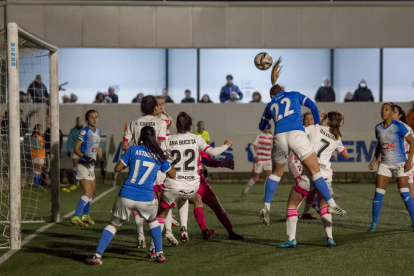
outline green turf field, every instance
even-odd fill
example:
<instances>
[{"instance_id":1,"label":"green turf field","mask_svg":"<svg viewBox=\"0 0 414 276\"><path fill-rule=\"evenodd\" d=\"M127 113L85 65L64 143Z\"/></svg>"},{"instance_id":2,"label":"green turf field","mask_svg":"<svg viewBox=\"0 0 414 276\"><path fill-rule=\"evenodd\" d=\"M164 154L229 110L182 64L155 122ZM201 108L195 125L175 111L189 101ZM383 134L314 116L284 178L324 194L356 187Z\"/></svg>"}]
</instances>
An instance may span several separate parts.
<instances>
[{"instance_id":1,"label":"green turf field","mask_svg":"<svg viewBox=\"0 0 414 276\"><path fill-rule=\"evenodd\" d=\"M103 229L111 218L110 211L118 190L113 191L91 206L91 216L98 224L85 228L71 226L68 220L53 226L35 238L0 266L0 275L120 275L124 276L133 275L324 275L412 275L414 271L412 264L414 240L410 219L395 184L390 184L386 194L377 232L373 233L368 232L371 220L371 207L374 190L374 184L351 184L335 185L335 192L343 196L337 201L348 213L348 217L333 217L333 224L334 239L338 246L334 248L326 248L326 238L319 219L315 221L299 221L297 232L298 247L294 249L279 249L275 247L286 239L285 217L287 197L292 185L280 185L273 200L270 226L263 226L259 220L259 211L262 206L263 184L255 184L245 202L240 202L239 197L243 184L212 184L233 223L235 231L245 236L246 240L241 242L228 241L226 231L220 224L212 211L206 208L207 225L216 229L216 235L208 242L202 241L200 231L191 213L189 217L189 227L190 243L171 248L165 240L164 249L167 260L165 264L157 264L145 258L146 249L135 249L136 230L132 221L126 223L113 239L103 257L103 265L98 267L87 265L96 247ZM81 194L79 189L69 194L61 193L62 215L74 209ZM23 237L41 225L23 225ZM98 194L106 190L110 185L99 187ZM173 230L178 238L179 228L174 226ZM150 236L147 231L147 244Z\"/></svg>"}]
</instances>

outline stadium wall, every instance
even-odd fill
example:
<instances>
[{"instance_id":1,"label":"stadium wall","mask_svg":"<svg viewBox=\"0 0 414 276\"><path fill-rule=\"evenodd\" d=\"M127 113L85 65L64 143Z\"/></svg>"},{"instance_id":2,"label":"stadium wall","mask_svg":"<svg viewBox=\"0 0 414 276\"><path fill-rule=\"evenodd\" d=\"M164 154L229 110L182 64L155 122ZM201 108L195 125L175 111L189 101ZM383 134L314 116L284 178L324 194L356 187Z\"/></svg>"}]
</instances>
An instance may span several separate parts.
<instances>
[{"instance_id":1,"label":"stadium wall","mask_svg":"<svg viewBox=\"0 0 414 276\"><path fill-rule=\"evenodd\" d=\"M389 1L385 2L363 1L355 1L301 2L297 1L263 2L256 1L246 2L218 2L146 1L72 1L10 0L3 4L6 12L1 12L0 17L9 22L13 21L42 38L60 47L125 48L361 48L414 47L414 3L410 1Z\"/></svg>"}]
</instances>

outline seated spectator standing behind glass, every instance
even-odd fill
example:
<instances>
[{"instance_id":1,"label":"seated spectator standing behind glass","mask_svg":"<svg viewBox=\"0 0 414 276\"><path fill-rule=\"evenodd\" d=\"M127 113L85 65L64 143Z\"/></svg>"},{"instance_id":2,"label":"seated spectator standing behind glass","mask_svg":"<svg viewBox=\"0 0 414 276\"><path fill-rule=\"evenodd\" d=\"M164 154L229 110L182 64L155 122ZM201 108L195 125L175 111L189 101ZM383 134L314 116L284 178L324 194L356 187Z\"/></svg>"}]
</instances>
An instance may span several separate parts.
<instances>
[{"instance_id":1,"label":"seated spectator standing behind glass","mask_svg":"<svg viewBox=\"0 0 414 276\"><path fill-rule=\"evenodd\" d=\"M324 76L326 77L323 77L323 81L322 85L318 90L315 97L315 101L318 102L335 102L336 99L334 90L333 89L330 85L330 81L328 77Z\"/></svg>"},{"instance_id":2,"label":"seated spectator standing behind glass","mask_svg":"<svg viewBox=\"0 0 414 276\"><path fill-rule=\"evenodd\" d=\"M201 101L198 102L200 103L213 103L210 99L210 97L206 94L204 94L201 100Z\"/></svg>"},{"instance_id":3,"label":"seated spectator standing behind glass","mask_svg":"<svg viewBox=\"0 0 414 276\"><path fill-rule=\"evenodd\" d=\"M347 92L346 96L345 94L344 102L352 102L353 100L353 96L352 92Z\"/></svg>"},{"instance_id":4,"label":"seated spectator standing behind glass","mask_svg":"<svg viewBox=\"0 0 414 276\"><path fill-rule=\"evenodd\" d=\"M142 92L141 92L139 93L138 93L136 97L132 100L132 103L141 103L143 96L144 96Z\"/></svg>"},{"instance_id":5,"label":"seated spectator standing behind glass","mask_svg":"<svg viewBox=\"0 0 414 276\"><path fill-rule=\"evenodd\" d=\"M231 93L234 92L238 95L238 100L242 100L243 96L243 94L237 86L233 84L233 79L232 75L228 75L226 76L227 84L221 88L220 97L220 102L223 103L229 100L230 100Z\"/></svg>"},{"instance_id":6,"label":"seated spectator standing behind glass","mask_svg":"<svg viewBox=\"0 0 414 276\"><path fill-rule=\"evenodd\" d=\"M231 91L230 97L231 98L224 103L237 103L241 102L237 99L238 95L237 93L233 91L232 93Z\"/></svg>"},{"instance_id":7,"label":"seated spectator standing behind glass","mask_svg":"<svg viewBox=\"0 0 414 276\"><path fill-rule=\"evenodd\" d=\"M95 98L95 101L92 103L105 103L104 98L104 96L102 92L97 92L97 94Z\"/></svg>"},{"instance_id":8,"label":"seated spectator standing behind glass","mask_svg":"<svg viewBox=\"0 0 414 276\"><path fill-rule=\"evenodd\" d=\"M108 94L109 94L108 96L111 100L112 103L118 103L118 95L115 94L115 91L114 86L113 88L112 86L108 88Z\"/></svg>"},{"instance_id":9,"label":"seated spectator standing behind glass","mask_svg":"<svg viewBox=\"0 0 414 276\"><path fill-rule=\"evenodd\" d=\"M362 79L361 82L360 82L357 90L355 90L353 97L353 101L356 102L367 102L369 101L374 102L374 98L370 89L368 89L366 83L364 79Z\"/></svg>"},{"instance_id":10,"label":"seated spectator standing behind glass","mask_svg":"<svg viewBox=\"0 0 414 276\"><path fill-rule=\"evenodd\" d=\"M168 94L168 89L166 88L165 87L162 91L162 95L164 99L164 102L167 103L174 103L174 102L170 97Z\"/></svg>"},{"instance_id":11,"label":"seated spectator standing behind glass","mask_svg":"<svg viewBox=\"0 0 414 276\"><path fill-rule=\"evenodd\" d=\"M75 94L71 93L73 94L70 94L70 98L69 102L72 103L76 103L78 99L78 98Z\"/></svg>"},{"instance_id":12,"label":"seated spectator standing behind glass","mask_svg":"<svg viewBox=\"0 0 414 276\"><path fill-rule=\"evenodd\" d=\"M62 98L62 102L65 103L69 103L70 99L67 95L63 95Z\"/></svg>"},{"instance_id":13,"label":"seated spectator standing behind glass","mask_svg":"<svg viewBox=\"0 0 414 276\"><path fill-rule=\"evenodd\" d=\"M42 80L41 75L36 75L36 77L34 81L29 85L27 93L30 94L31 98L32 98L34 103L38 103L47 102L49 95L49 94L46 87L42 82Z\"/></svg>"},{"instance_id":14,"label":"seated spectator standing behind glass","mask_svg":"<svg viewBox=\"0 0 414 276\"><path fill-rule=\"evenodd\" d=\"M256 91L256 92L253 93L252 97L252 101L249 102L251 103L259 103L263 102L261 100L262 98L260 93Z\"/></svg>"},{"instance_id":15,"label":"seated spectator standing behind glass","mask_svg":"<svg viewBox=\"0 0 414 276\"><path fill-rule=\"evenodd\" d=\"M191 91L187 89L186 91L185 89L185 98L180 102L183 103L195 103L195 99L191 97Z\"/></svg>"}]
</instances>

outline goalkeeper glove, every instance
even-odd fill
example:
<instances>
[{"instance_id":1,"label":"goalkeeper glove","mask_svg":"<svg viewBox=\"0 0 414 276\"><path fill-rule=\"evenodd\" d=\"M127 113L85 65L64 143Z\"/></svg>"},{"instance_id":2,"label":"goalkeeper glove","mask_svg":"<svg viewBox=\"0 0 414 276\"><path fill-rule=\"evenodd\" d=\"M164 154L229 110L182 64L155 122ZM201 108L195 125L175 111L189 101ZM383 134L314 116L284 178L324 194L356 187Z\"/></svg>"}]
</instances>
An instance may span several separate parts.
<instances>
[{"instance_id":1,"label":"goalkeeper glove","mask_svg":"<svg viewBox=\"0 0 414 276\"><path fill-rule=\"evenodd\" d=\"M84 155L81 159L82 161L86 163L90 166L93 166L93 168L96 164L96 160L88 156Z\"/></svg>"}]
</instances>

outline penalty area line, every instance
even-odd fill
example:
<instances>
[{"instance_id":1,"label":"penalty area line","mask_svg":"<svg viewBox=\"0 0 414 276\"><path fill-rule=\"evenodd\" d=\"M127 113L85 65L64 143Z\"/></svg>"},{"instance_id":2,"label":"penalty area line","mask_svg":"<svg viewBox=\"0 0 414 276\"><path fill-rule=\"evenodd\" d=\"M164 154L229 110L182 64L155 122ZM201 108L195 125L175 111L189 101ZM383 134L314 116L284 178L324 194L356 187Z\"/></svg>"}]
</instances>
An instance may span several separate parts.
<instances>
[{"instance_id":1,"label":"penalty area line","mask_svg":"<svg viewBox=\"0 0 414 276\"><path fill-rule=\"evenodd\" d=\"M47 224L40 228L34 233L29 235L22 241L21 245L22 247L32 240L34 238L39 234L45 231L52 226L56 224L56 222L52 222ZM0 265L10 258L13 254L17 253L20 249L13 249L15 250L10 250L0 257ZM97 201L103 197L117 188L118 187L112 187L95 198L91 204L95 203ZM62 217L61 220L62 221L72 216L75 212L75 209Z\"/></svg>"}]
</instances>

